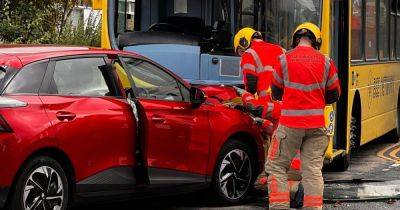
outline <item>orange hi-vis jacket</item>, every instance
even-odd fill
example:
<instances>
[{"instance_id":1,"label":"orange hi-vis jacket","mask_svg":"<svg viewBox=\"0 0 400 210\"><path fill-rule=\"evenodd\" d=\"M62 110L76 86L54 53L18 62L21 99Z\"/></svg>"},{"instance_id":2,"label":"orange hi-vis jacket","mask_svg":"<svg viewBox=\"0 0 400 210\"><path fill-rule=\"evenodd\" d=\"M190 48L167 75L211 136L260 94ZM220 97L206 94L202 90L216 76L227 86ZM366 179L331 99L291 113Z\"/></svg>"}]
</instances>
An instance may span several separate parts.
<instances>
[{"instance_id":1,"label":"orange hi-vis jacket","mask_svg":"<svg viewBox=\"0 0 400 210\"><path fill-rule=\"evenodd\" d=\"M282 97L282 108L281 112L280 123L285 126L295 128L320 128L325 126L324 115L324 109L329 100L328 98L334 96L336 101L340 94L340 85L336 68L333 61L328 57L325 56L318 51L311 47L299 46L294 49L279 57L279 63L276 67L276 70L273 74L273 96L277 90L283 90Z\"/></svg>"},{"instance_id":2,"label":"orange hi-vis jacket","mask_svg":"<svg viewBox=\"0 0 400 210\"><path fill-rule=\"evenodd\" d=\"M272 44L259 40L253 40L250 48L242 55L241 66L246 91L252 94L257 94L258 98L257 99L248 97L246 103L250 104L254 107L259 108L262 115L260 117L271 120L278 120L280 116L280 102L274 102L268 92L271 87L273 67L278 63L278 57L284 53L284 51L280 46Z\"/></svg>"}]
</instances>

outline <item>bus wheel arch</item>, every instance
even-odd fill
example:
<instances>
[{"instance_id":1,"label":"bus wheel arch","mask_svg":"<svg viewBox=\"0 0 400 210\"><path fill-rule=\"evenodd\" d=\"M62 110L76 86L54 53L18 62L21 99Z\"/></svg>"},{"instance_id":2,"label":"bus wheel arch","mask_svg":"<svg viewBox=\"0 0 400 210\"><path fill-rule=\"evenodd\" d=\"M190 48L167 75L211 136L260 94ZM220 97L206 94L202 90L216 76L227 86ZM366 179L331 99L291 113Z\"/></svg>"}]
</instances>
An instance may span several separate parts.
<instances>
[{"instance_id":1,"label":"bus wheel arch","mask_svg":"<svg viewBox=\"0 0 400 210\"><path fill-rule=\"evenodd\" d=\"M396 133L395 137L398 138L400 137L400 88L399 90L397 103L396 120Z\"/></svg>"},{"instance_id":2,"label":"bus wheel arch","mask_svg":"<svg viewBox=\"0 0 400 210\"><path fill-rule=\"evenodd\" d=\"M361 146L361 116L362 110L361 103L361 99L359 91L357 90L353 99L353 104L351 112L350 125L350 129L349 144L346 149L351 151L351 150Z\"/></svg>"},{"instance_id":3,"label":"bus wheel arch","mask_svg":"<svg viewBox=\"0 0 400 210\"><path fill-rule=\"evenodd\" d=\"M339 149L346 151L334 159L332 163L326 168L330 171L337 171L342 172L347 170L350 164L350 158L352 150L360 145L361 123L361 99L359 91L357 90L353 98L353 105L351 110L350 127L350 135L342 140L339 144Z\"/></svg>"},{"instance_id":4,"label":"bus wheel arch","mask_svg":"<svg viewBox=\"0 0 400 210\"><path fill-rule=\"evenodd\" d=\"M385 142L390 143L398 143L400 140L400 90L399 88L397 103L395 119L395 129L390 132L389 131L389 135L385 141Z\"/></svg>"}]
</instances>

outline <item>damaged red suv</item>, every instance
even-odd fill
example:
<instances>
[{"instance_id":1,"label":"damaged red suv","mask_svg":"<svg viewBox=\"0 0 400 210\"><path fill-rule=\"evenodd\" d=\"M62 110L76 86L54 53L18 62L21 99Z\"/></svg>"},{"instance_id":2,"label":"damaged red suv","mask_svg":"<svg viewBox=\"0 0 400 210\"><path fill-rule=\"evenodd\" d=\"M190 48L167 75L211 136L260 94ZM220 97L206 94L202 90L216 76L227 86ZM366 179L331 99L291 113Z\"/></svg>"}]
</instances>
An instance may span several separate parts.
<instances>
[{"instance_id":1,"label":"damaged red suv","mask_svg":"<svg viewBox=\"0 0 400 210\"><path fill-rule=\"evenodd\" d=\"M214 189L215 197L225 202L236 203L244 199L261 169L263 161L262 143L257 127L249 116L239 111L223 105L215 92L206 93L209 88L203 88L205 92L188 84L166 69L139 55L126 52L70 47L21 47L0 49L0 205L13 210L66 209L71 202L93 198L111 199L132 198L179 193L208 188Z\"/></svg>"}]
</instances>

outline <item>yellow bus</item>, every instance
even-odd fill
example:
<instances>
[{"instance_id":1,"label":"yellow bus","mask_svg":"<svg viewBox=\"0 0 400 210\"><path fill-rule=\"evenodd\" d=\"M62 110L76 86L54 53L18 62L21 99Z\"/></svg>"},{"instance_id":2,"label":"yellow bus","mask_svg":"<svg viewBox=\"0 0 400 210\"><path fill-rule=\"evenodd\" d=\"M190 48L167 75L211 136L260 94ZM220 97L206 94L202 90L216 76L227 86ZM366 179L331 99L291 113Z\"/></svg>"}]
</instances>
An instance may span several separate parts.
<instances>
[{"instance_id":1,"label":"yellow bus","mask_svg":"<svg viewBox=\"0 0 400 210\"><path fill-rule=\"evenodd\" d=\"M207 83L236 84L241 82L241 74L238 63L240 59L234 55L232 47L232 37L241 27L250 26L262 32L266 40L279 44L286 49L290 49L290 38L295 27L305 21L317 24L322 29L323 37L321 52L333 58L338 66L342 87L342 95L333 112L327 112L327 124L334 133L326 154L326 160L338 170L346 170L349 164L351 150L392 131L396 136L399 131L399 117L400 41L400 0L231 0L94 0L93 7L102 10L102 47L116 49L137 51L165 66L192 83L201 82Z\"/></svg>"}]
</instances>

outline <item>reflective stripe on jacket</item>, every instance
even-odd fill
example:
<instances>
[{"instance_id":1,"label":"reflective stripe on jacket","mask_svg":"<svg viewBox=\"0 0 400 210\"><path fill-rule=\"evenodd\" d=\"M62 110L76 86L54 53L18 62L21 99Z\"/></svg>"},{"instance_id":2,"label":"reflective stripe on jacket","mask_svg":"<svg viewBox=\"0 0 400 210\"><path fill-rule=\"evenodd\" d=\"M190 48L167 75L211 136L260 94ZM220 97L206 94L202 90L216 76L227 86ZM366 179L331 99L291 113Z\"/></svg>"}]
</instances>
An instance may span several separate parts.
<instances>
[{"instance_id":1,"label":"reflective stripe on jacket","mask_svg":"<svg viewBox=\"0 0 400 210\"><path fill-rule=\"evenodd\" d=\"M243 77L246 90L247 91L252 94L257 93L258 97L259 98L247 101L248 104L252 104L254 107L258 107L262 108L263 116L259 116L271 120L275 120L279 119L280 113L280 102L273 102L270 95L267 90L270 89L272 80L273 66L277 64L278 60L278 57L284 53L283 49L277 45L272 44L262 41L254 40L252 43L250 48L246 50L242 57L241 62L241 68L243 73Z\"/></svg>"},{"instance_id":2,"label":"reflective stripe on jacket","mask_svg":"<svg viewBox=\"0 0 400 210\"><path fill-rule=\"evenodd\" d=\"M293 50L279 57L279 61L276 70L273 74L273 85L283 90L283 94L282 101L283 101L281 114L280 123L288 127L299 128L315 128L324 127L324 108L326 105L325 95L327 90L331 90L336 89L340 95L340 86L336 68L332 60L314 49L310 47L299 46Z\"/></svg>"},{"instance_id":3,"label":"reflective stripe on jacket","mask_svg":"<svg viewBox=\"0 0 400 210\"><path fill-rule=\"evenodd\" d=\"M241 67L243 74L244 83L247 91L253 94L257 93L259 99L263 100L263 98L268 96L267 91L270 87L272 79L273 66L277 64L278 60L278 57L284 53L283 49L277 45L272 44L261 41L254 40L251 45L251 46L242 56L241 63Z\"/></svg>"}]
</instances>

